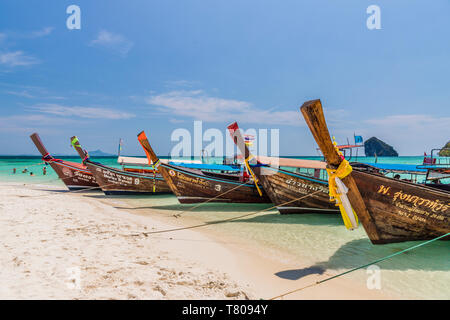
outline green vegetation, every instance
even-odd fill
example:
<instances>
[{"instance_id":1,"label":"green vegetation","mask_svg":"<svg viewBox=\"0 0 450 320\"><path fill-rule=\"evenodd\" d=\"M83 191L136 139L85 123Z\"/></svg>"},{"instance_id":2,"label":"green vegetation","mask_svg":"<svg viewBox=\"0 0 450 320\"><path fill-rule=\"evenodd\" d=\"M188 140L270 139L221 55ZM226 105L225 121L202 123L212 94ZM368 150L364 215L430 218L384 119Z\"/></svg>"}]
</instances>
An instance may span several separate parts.
<instances>
[{"instance_id":1,"label":"green vegetation","mask_svg":"<svg viewBox=\"0 0 450 320\"><path fill-rule=\"evenodd\" d=\"M450 155L450 142L449 140L443 148L448 148L443 150L442 149L439 153L439 157L440 156L444 157L445 156L449 157Z\"/></svg>"}]
</instances>

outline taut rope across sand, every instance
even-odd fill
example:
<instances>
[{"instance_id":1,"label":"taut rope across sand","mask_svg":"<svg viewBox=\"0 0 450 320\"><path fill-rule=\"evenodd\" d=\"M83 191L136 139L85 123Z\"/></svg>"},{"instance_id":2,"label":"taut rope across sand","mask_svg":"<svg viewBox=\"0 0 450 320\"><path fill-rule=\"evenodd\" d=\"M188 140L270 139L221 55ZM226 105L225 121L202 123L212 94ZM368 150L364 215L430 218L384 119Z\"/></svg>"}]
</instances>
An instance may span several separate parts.
<instances>
[{"instance_id":1,"label":"taut rope across sand","mask_svg":"<svg viewBox=\"0 0 450 320\"><path fill-rule=\"evenodd\" d=\"M243 183L231 189L216 196L198 204L193 207L186 210L184 210L178 213L173 215L173 216L177 218L180 217L184 213L189 212L207 203L224 195L241 187L247 184L248 183Z\"/></svg>"},{"instance_id":2,"label":"taut rope across sand","mask_svg":"<svg viewBox=\"0 0 450 320\"><path fill-rule=\"evenodd\" d=\"M354 268L336 275L330 277L323 280L318 281L309 285L296 289L274 297L268 300L274 300L288 295L297 292L304 290L304 289L312 287L333 279L337 278L344 275L366 267L393 257L420 247L446 237L450 235L450 233L446 233L448 234L443 235L419 244L408 248L387 256L381 258L371 262Z\"/></svg>"},{"instance_id":3,"label":"taut rope across sand","mask_svg":"<svg viewBox=\"0 0 450 320\"><path fill-rule=\"evenodd\" d=\"M209 222L201 224L185 227L176 228L149 232L144 232L136 234L131 234L128 236L138 236L143 235L147 236L151 234L155 234L172 232L177 231L196 228L210 225L224 223L242 218L271 210L279 206L285 205L295 201L303 199L323 191L319 190L304 196L285 202L280 205L277 205L261 210L253 212L243 215L227 219Z\"/></svg>"}]
</instances>

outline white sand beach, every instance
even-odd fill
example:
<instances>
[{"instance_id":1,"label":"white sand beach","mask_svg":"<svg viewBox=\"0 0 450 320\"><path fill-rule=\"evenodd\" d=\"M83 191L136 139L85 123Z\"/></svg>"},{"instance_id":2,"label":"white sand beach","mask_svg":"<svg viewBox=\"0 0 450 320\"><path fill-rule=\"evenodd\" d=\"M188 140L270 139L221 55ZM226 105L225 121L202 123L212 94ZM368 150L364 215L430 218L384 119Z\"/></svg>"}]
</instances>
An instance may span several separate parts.
<instances>
[{"instance_id":1,"label":"white sand beach","mask_svg":"<svg viewBox=\"0 0 450 320\"><path fill-rule=\"evenodd\" d=\"M285 292L308 285L332 275L328 273L307 275L296 281L283 279L275 275L279 271L311 265L306 261L297 261L293 264L275 259L264 253L264 248L248 242L244 244L236 239L219 239L207 227L145 236L145 232L168 229L180 226L180 220L171 225L172 215L163 221L147 211L145 215L132 213L120 208L122 199L87 196L83 193L60 192L61 188L52 189L48 186L1 183L0 191L0 299L269 299ZM357 283L346 277L342 277L287 296L283 299L379 299L394 298L376 290L369 290L364 283Z\"/></svg>"}]
</instances>

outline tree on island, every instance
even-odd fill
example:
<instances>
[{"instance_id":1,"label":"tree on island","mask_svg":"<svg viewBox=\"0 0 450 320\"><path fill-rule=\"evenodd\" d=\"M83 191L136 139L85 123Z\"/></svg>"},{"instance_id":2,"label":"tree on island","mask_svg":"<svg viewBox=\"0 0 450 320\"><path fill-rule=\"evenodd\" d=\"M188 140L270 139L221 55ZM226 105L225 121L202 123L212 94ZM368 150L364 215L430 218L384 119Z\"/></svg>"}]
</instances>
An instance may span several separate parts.
<instances>
[{"instance_id":1,"label":"tree on island","mask_svg":"<svg viewBox=\"0 0 450 320\"><path fill-rule=\"evenodd\" d=\"M444 157L450 157L450 142L449 140L440 152L439 151L439 156Z\"/></svg>"}]
</instances>

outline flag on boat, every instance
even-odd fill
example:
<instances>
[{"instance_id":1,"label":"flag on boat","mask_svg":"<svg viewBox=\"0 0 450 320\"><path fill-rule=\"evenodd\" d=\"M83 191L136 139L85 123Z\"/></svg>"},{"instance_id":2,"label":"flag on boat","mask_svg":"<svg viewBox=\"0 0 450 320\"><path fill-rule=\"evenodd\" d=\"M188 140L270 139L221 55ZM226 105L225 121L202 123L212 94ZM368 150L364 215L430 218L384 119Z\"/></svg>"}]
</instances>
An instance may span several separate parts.
<instances>
[{"instance_id":1,"label":"flag on boat","mask_svg":"<svg viewBox=\"0 0 450 320\"><path fill-rule=\"evenodd\" d=\"M122 149L123 141L120 137L118 148L118 155L120 156Z\"/></svg>"},{"instance_id":2,"label":"flag on boat","mask_svg":"<svg viewBox=\"0 0 450 320\"><path fill-rule=\"evenodd\" d=\"M248 146L252 146L253 144L253 140L254 142L255 138L253 135L249 135L247 134L245 135L244 136L244 143Z\"/></svg>"},{"instance_id":3,"label":"flag on boat","mask_svg":"<svg viewBox=\"0 0 450 320\"><path fill-rule=\"evenodd\" d=\"M363 141L363 137L361 136L355 136L357 135L354 136L355 144L362 143Z\"/></svg>"}]
</instances>

